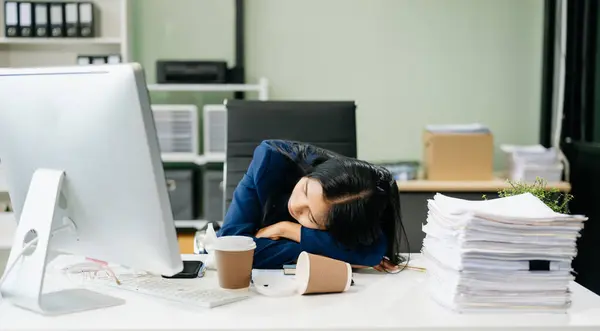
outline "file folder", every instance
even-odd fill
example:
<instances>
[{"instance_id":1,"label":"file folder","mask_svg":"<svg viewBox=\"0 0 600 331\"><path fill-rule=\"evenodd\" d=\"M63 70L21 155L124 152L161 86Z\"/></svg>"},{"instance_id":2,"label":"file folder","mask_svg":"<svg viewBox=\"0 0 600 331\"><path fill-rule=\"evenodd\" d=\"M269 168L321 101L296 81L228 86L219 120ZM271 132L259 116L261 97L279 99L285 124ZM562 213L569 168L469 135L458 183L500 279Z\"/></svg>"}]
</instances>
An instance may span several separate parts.
<instances>
[{"instance_id":1,"label":"file folder","mask_svg":"<svg viewBox=\"0 0 600 331\"><path fill-rule=\"evenodd\" d=\"M88 38L90 37L94 37L95 33L94 24L94 10L93 3L89 2L80 2L79 5L79 21L80 27L79 36Z\"/></svg>"},{"instance_id":2,"label":"file folder","mask_svg":"<svg viewBox=\"0 0 600 331\"><path fill-rule=\"evenodd\" d=\"M105 56L96 56L92 58L92 64L97 65L102 65L107 63L106 58Z\"/></svg>"},{"instance_id":3,"label":"file folder","mask_svg":"<svg viewBox=\"0 0 600 331\"><path fill-rule=\"evenodd\" d=\"M90 63L90 57L88 56L78 56L77 60L77 64L80 65L89 65Z\"/></svg>"},{"instance_id":4,"label":"file folder","mask_svg":"<svg viewBox=\"0 0 600 331\"><path fill-rule=\"evenodd\" d=\"M19 2L19 36L27 38L29 37L33 37L33 19L32 17L33 13L32 2Z\"/></svg>"},{"instance_id":5,"label":"file folder","mask_svg":"<svg viewBox=\"0 0 600 331\"><path fill-rule=\"evenodd\" d=\"M66 36L71 38L79 36L79 6L75 3L65 3L65 26Z\"/></svg>"},{"instance_id":6,"label":"file folder","mask_svg":"<svg viewBox=\"0 0 600 331\"><path fill-rule=\"evenodd\" d=\"M8 37L19 37L19 11L18 13L19 8L18 3L13 1L6 1L5 4L5 36Z\"/></svg>"},{"instance_id":7,"label":"file folder","mask_svg":"<svg viewBox=\"0 0 600 331\"><path fill-rule=\"evenodd\" d=\"M50 19L51 37L64 37L64 3L50 3Z\"/></svg>"},{"instance_id":8,"label":"file folder","mask_svg":"<svg viewBox=\"0 0 600 331\"><path fill-rule=\"evenodd\" d=\"M107 63L110 64L116 64L121 63L121 56L119 55L109 55L107 58Z\"/></svg>"},{"instance_id":9,"label":"file folder","mask_svg":"<svg viewBox=\"0 0 600 331\"><path fill-rule=\"evenodd\" d=\"M34 3L34 35L37 37L49 37L48 20L49 16L48 5L47 3Z\"/></svg>"}]
</instances>

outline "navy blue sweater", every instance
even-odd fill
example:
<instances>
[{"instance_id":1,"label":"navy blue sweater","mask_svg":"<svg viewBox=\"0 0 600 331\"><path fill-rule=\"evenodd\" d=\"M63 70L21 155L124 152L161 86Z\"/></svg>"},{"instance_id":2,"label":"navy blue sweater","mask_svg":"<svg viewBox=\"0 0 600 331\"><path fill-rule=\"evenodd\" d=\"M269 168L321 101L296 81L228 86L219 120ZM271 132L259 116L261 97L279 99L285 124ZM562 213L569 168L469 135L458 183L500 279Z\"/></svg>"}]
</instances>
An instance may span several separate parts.
<instances>
[{"instance_id":1,"label":"navy blue sweater","mask_svg":"<svg viewBox=\"0 0 600 331\"><path fill-rule=\"evenodd\" d=\"M344 247L334 240L328 232L301 227L301 242L299 243L286 239L273 240L266 238L255 238L254 236L261 227L264 207L269 195L287 175L289 160L267 141L263 141L254 151L253 159L246 173L234 192L233 200L229 207L222 227L217 236L241 235L253 237L257 245L254 256L254 268L261 269L275 269L280 268L285 264L295 263L301 251L325 256L344 261L354 265L374 266L380 263L385 253L386 247L385 236L381 236L379 240L370 246L351 250ZM285 150L290 150L288 141L270 141ZM278 220L296 222L293 218Z\"/></svg>"}]
</instances>

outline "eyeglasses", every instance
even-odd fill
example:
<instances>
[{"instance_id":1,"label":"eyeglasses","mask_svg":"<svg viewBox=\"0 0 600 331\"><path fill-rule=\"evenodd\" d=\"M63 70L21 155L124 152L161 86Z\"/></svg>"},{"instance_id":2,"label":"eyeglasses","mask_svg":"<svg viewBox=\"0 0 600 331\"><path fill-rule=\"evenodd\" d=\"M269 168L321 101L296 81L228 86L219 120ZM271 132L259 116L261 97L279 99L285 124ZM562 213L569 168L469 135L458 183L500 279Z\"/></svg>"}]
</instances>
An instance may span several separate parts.
<instances>
[{"instance_id":1,"label":"eyeglasses","mask_svg":"<svg viewBox=\"0 0 600 331\"><path fill-rule=\"evenodd\" d=\"M72 281L82 283L88 280L103 280L114 282L118 285L121 285L121 281L125 278L138 277L147 273L132 272L128 270L126 273L119 274L119 277L115 271L105 262L87 258L85 262L75 264L62 268L62 272Z\"/></svg>"}]
</instances>

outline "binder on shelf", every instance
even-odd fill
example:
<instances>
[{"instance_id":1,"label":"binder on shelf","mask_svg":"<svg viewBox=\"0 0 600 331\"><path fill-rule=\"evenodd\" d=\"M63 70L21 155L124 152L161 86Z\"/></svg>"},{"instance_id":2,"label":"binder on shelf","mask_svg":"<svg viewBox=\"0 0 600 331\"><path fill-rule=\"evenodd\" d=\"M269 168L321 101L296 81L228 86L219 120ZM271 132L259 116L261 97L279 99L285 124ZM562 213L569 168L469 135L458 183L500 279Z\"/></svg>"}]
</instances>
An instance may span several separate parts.
<instances>
[{"instance_id":1,"label":"binder on shelf","mask_svg":"<svg viewBox=\"0 0 600 331\"><path fill-rule=\"evenodd\" d=\"M18 2L19 8L19 36L27 38L33 37L33 10L31 2Z\"/></svg>"},{"instance_id":2,"label":"binder on shelf","mask_svg":"<svg viewBox=\"0 0 600 331\"><path fill-rule=\"evenodd\" d=\"M19 37L19 7L17 2L13 1L6 1L5 4L5 36L8 37Z\"/></svg>"},{"instance_id":3,"label":"binder on shelf","mask_svg":"<svg viewBox=\"0 0 600 331\"><path fill-rule=\"evenodd\" d=\"M48 20L49 16L48 5L47 3L34 3L34 35L37 37L49 37Z\"/></svg>"},{"instance_id":4,"label":"binder on shelf","mask_svg":"<svg viewBox=\"0 0 600 331\"><path fill-rule=\"evenodd\" d=\"M79 55L77 58L77 64L82 65L86 65L91 64L95 65L112 64L116 64L121 63L121 55L117 54L111 54L109 55Z\"/></svg>"},{"instance_id":5,"label":"binder on shelf","mask_svg":"<svg viewBox=\"0 0 600 331\"><path fill-rule=\"evenodd\" d=\"M79 9L77 3L66 3L64 8L65 12L65 33L66 37L78 37L80 28L79 17Z\"/></svg>"},{"instance_id":6,"label":"binder on shelf","mask_svg":"<svg viewBox=\"0 0 600 331\"><path fill-rule=\"evenodd\" d=\"M107 63L106 58L105 56L94 56L92 59L92 64L97 65L102 65Z\"/></svg>"},{"instance_id":7,"label":"binder on shelf","mask_svg":"<svg viewBox=\"0 0 600 331\"><path fill-rule=\"evenodd\" d=\"M64 3L50 3L50 27L51 31L50 36L53 37L62 37L65 35L64 30Z\"/></svg>"},{"instance_id":8,"label":"binder on shelf","mask_svg":"<svg viewBox=\"0 0 600 331\"><path fill-rule=\"evenodd\" d=\"M78 56L77 59L77 64L80 65L89 65L91 61L90 62L91 58L88 56Z\"/></svg>"},{"instance_id":9,"label":"binder on shelf","mask_svg":"<svg viewBox=\"0 0 600 331\"><path fill-rule=\"evenodd\" d=\"M109 55L107 58L107 63L110 64L117 64L122 62L121 56L119 55Z\"/></svg>"},{"instance_id":10,"label":"binder on shelf","mask_svg":"<svg viewBox=\"0 0 600 331\"><path fill-rule=\"evenodd\" d=\"M80 27L79 34L80 37L90 38L95 36L94 21L94 7L92 2L78 2L79 8L79 23Z\"/></svg>"}]
</instances>

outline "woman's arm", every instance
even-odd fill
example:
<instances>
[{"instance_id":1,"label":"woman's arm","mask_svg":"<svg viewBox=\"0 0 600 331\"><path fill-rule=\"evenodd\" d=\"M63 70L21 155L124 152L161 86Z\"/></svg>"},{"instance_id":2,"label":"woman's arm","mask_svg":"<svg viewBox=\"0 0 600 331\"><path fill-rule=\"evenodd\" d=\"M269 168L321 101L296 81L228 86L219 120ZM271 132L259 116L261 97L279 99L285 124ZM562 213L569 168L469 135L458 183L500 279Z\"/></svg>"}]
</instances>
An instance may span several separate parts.
<instances>
[{"instance_id":1,"label":"woman's arm","mask_svg":"<svg viewBox=\"0 0 600 331\"><path fill-rule=\"evenodd\" d=\"M291 222L280 222L260 230L259 230L256 236L258 237L274 239L287 239L299 243L302 251L314 254L321 255L347 262L353 265L368 266L377 266L381 263L386 251L385 237L381 236L379 241L369 246L365 246L354 249L347 249L334 240L328 232L324 231L311 229L303 227L299 224Z\"/></svg>"},{"instance_id":2,"label":"woman's arm","mask_svg":"<svg viewBox=\"0 0 600 331\"><path fill-rule=\"evenodd\" d=\"M260 181L266 170L270 161L270 152L264 144L260 144L255 150L253 159L245 175L234 191L233 199L225 217L224 223L218 234L220 236L242 235L243 236L253 237L258 230L262 215L262 207L257 190L257 183ZM302 250L299 243L284 239L280 240L273 240L266 238L255 238L256 246L254 257L254 268L261 269L276 268L280 268L285 264L294 263Z\"/></svg>"}]
</instances>

